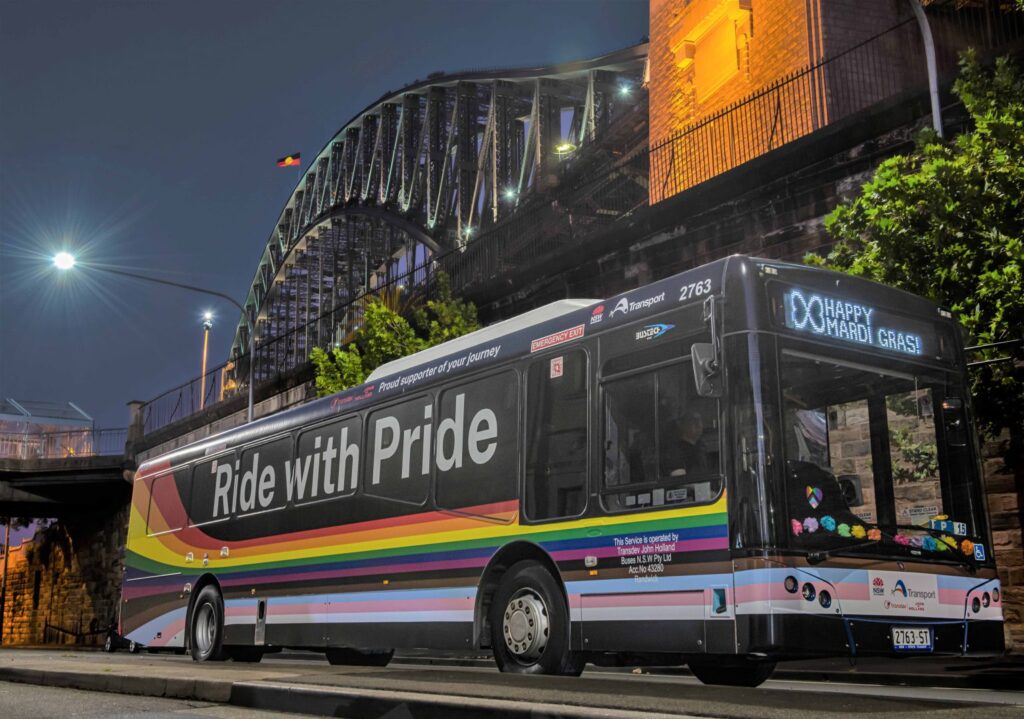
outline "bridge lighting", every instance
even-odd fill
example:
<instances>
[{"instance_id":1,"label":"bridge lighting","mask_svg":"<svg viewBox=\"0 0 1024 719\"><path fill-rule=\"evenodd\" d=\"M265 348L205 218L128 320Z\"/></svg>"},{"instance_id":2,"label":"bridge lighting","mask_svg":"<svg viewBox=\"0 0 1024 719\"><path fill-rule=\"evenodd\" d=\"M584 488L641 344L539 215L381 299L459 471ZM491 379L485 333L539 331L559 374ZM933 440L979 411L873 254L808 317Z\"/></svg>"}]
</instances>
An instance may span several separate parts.
<instances>
[{"instance_id":1,"label":"bridge lighting","mask_svg":"<svg viewBox=\"0 0 1024 719\"><path fill-rule=\"evenodd\" d=\"M205 311L202 316L203 320L203 324L204 328L208 329L212 327L213 313L210 311Z\"/></svg>"},{"instance_id":2,"label":"bridge lighting","mask_svg":"<svg viewBox=\"0 0 1024 719\"><path fill-rule=\"evenodd\" d=\"M575 144L567 141L563 141L555 146L554 150L559 157L565 157L573 153L577 149Z\"/></svg>"},{"instance_id":3,"label":"bridge lighting","mask_svg":"<svg viewBox=\"0 0 1024 719\"><path fill-rule=\"evenodd\" d=\"M63 271L73 268L76 262L74 256L67 252L62 251L56 254L53 259L53 264L59 269Z\"/></svg>"}]
</instances>

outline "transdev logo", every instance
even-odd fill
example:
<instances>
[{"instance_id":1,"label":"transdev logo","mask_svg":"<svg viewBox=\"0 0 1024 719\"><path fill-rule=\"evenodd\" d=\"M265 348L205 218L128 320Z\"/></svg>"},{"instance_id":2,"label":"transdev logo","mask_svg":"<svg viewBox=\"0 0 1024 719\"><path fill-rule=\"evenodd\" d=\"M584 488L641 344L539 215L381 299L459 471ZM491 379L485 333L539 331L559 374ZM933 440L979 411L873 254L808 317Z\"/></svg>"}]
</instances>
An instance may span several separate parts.
<instances>
[{"instance_id":1,"label":"transdev logo","mask_svg":"<svg viewBox=\"0 0 1024 719\"><path fill-rule=\"evenodd\" d=\"M891 593L895 595L896 593L901 594L905 599L908 595L908 592L903 580L897 580L897 581Z\"/></svg>"},{"instance_id":2,"label":"transdev logo","mask_svg":"<svg viewBox=\"0 0 1024 719\"><path fill-rule=\"evenodd\" d=\"M674 328L674 325L661 323L646 325L635 333L635 341L648 340L652 340L657 338Z\"/></svg>"}]
</instances>

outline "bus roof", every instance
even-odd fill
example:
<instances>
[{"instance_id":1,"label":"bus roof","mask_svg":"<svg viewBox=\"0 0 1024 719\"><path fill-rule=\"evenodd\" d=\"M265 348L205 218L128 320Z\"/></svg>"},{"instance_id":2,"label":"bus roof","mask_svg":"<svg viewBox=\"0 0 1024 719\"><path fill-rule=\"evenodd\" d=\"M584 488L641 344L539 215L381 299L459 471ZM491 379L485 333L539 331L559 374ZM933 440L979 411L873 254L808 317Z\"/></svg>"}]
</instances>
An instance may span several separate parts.
<instances>
[{"instance_id":1,"label":"bus roof","mask_svg":"<svg viewBox=\"0 0 1024 719\"><path fill-rule=\"evenodd\" d=\"M556 301L508 319L501 321L441 344L383 364L373 371L365 380L368 382L402 372L478 345L487 343L510 334L571 313L577 310L592 307L602 300L573 298Z\"/></svg>"}]
</instances>

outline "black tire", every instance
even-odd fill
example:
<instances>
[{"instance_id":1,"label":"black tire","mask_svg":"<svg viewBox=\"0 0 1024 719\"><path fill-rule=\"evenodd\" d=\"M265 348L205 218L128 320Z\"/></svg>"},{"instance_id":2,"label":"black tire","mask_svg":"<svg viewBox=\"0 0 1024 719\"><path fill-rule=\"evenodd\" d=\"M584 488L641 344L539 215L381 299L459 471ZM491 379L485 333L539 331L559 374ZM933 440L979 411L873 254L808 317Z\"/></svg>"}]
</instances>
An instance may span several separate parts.
<instances>
[{"instance_id":1,"label":"black tire","mask_svg":"<svg viewBox=\"0 0 1024 719\"><path fill-rule=\"evenodd\" d=\"M514 564L503 577L494 595L489 612L491 643L495 661L500 671L508 673L580 676L585 665L585 656L571 649L570 624L567 604L560 587L549 571L535 561L525 560Z\"/></svg>"},{"instance_id":2,"label":"black tire","mask_svg":"<svg viewBox=\"0 0 1024 719\"><path fill-rule=\"evenodd\" d=\"M347 648L328 648L325 653L328 662L332 665L385 667L390 662L394 654L394 649L370 651Z\"/></svg>"},{"instance_id":3,"label":"black tire","mask_svg":"<svg viewBox=\"0 0 1024 719\"><path fill-rule=\"evenodd\" d=\"M190 651L193 660L198 662L209 661L218 661L224 658L223 638L224 630L224 603L219 591L212 585L207 585L201 590L196 599L189 617L188 635Z\"/></svg>"},{"instance_id":4,"label":"black tire","mask_svg":"<svg viewBox=\"0 0 1024 719\"><path fill-rule=\"evenodd\" d=\"M711 658L705 660L688 662L689 669L703 684L746 687L757 687L769 678L775 669L776 663L768 661L753 661L733 658L718 660Z\"/></svg>"},{"instance_id":5,"label":"black tire","mask_svg":"<svg viewBox=\"0 0 1024 719\"><path fill-rule=\"evenodd\" d=\"M129 653L134 654L138 654L141 650L142 646L134 641L128 641L128 649Z\"/></svg>"},{"instance_id":6,"label":"black tire","mask_svg":"<svg viewBox=\"0 0 1024 719\"><path fill-rule=\"evenodd\" d=\"M115 638L112 633L108 633L105 638L103 647L103 651L107 653L111 653L115 652L117 648Z\"/></svg>"},{"instance_id":7,"label":"black tire","mask_svg":"<svg viewBox=\"0 0 1024 719\"><path fill-rule=\"evenodd\" d=\"M257 663L261 661L264 655L264 651L262 647L250 646L232 646L225 649L225 653L232 661L246 663Z\"/></svg>"}]
</instances>

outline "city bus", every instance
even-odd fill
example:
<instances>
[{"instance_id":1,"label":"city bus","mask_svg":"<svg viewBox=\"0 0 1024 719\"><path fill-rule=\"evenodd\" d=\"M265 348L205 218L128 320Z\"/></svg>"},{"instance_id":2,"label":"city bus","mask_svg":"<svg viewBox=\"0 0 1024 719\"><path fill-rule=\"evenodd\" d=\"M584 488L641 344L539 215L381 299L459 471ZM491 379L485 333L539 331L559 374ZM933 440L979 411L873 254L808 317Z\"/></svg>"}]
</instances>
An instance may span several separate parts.
<instances>
[{"instance_id":1,"label":"city bus","mask_svg":"<svg viewBox=\"0 0 1024 719\"><path fill-rule=\"evenodd\" d=\"M1002 606L980 478L979 450L970 410L961 329L948 311L912 294L823 269L734 255L605 300L561 300L380 367L360 386L204 439L143 463L135 474L121 612L125 637L145 647L187 649L195 660L257 661L267 652L296 647L323 652L332 664L386 665L396 649L489 650L501 672L578 675L587 662L605 666L685 664L704 683L757 686L781 660L823 657L990 655L1003 652Z\"/></svg>"}]
</instances>

